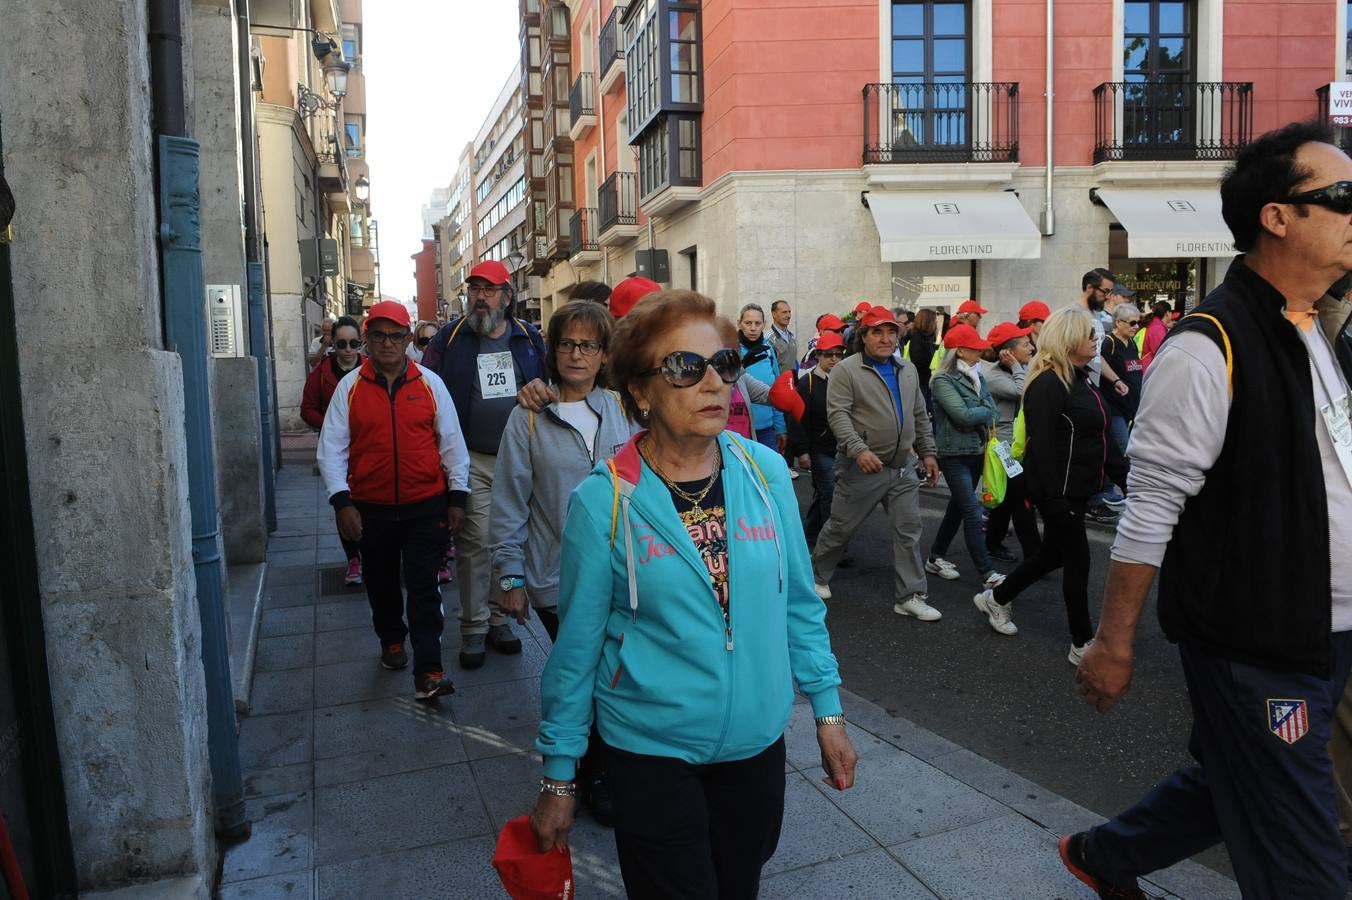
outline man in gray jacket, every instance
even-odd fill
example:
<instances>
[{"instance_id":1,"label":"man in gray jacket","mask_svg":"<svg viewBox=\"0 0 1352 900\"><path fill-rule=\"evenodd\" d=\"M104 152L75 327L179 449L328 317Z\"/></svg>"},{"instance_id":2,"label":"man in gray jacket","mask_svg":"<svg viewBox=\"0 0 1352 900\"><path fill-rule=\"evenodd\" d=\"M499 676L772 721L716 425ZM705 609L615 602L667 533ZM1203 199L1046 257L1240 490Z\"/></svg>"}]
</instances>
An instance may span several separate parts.
<instances>
[{"instance_id":1,"label":"man in gray jacket","mask_svg":"<svg viewBox=\"0 0 1352 900\"><path fill-rule=\"evenodd\" d=\"M824 599L831 599L830 582L848 540L880 502L889 515L893 534L894 569L896 578L894 613L933 622L942 617L927 601L927 584L921 547L922 524L918 499L919 478L914 465L918 454L933 486L939 475L934 438L914 365L895 356L900 330L892 311L875 306L859 320L864 352L845 358L832 372L827 391L827 418L839 444L836 466L837 476L830 517L817 539L813 558L816 592Z\"/></svg>"}]
</instances>

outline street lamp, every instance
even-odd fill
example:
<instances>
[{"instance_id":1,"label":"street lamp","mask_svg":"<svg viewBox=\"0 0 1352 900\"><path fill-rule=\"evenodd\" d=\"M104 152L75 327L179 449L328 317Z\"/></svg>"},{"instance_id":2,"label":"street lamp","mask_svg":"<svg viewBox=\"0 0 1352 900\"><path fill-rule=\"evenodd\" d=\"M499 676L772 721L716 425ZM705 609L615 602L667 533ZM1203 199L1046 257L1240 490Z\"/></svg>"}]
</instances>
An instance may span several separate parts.
<instances>
[{"instance_id":1,"label":"street lamp","mask_svg":"<svg viewBox=\"0 0 1352 900\"><path fill-rule=\"evenodd\" d=\"M327 89L333 99L327 100L312 91L304 84L298 84L298 105L303 116L309 117L314 115L321 109L336 110L347 93L348 83L348 74L352 65L343 59L340 53L330 53L325 56L322 69Z\"/></svg>"},{"instance_id":2,"label":"street lamp","mask_svg":"<svg viewBox=\"0 0 1352 900\"><path fill-rule=\"evenodd\" d=\"M356 202L363 207L367 205L370 195L370 180L364 173L355 180L353 187L353 191Z\"/></svg>"}]
</instances>

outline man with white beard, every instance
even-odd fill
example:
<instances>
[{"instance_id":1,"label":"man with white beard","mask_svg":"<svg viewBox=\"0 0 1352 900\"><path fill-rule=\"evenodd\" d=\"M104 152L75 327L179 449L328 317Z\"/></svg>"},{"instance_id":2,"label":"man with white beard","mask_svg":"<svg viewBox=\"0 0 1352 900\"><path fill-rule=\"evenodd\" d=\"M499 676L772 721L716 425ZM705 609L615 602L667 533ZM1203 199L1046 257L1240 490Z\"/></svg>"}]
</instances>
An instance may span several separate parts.
<instances>
[{"instance_id":1,"label":"man with white beard","mask_svg":"<svg viewBox=\"0 0 1352 900\"><path fill-rule=\"evenodd\" d=\"M520 653L521 642L494 598L516 586L492 583L489 525L492 482L500 440L520 387L533 380L545 378L545 346L537 329L510 314L515 292L507 269L501 262L488 260L473 266L465 282L469 307L464 315L443 326L424 351L423 367L439 373L453 399L470 457L469 496L465 524L456 539L462 645L458 660L465 670L483 666L486 645L504 654Z\"/></svg>"}]
</instances>

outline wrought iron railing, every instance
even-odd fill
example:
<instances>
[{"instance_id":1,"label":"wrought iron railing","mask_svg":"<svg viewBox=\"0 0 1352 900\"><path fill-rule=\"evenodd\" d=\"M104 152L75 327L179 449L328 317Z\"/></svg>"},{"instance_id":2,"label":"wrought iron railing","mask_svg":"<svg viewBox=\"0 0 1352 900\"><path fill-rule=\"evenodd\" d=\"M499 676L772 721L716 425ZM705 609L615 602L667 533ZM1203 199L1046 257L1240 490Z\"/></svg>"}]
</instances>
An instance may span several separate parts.
<instances>
[{"instance_id":1,"label":"wrought iron railing","mask_svg":"<svg viewBox=\"0 0 1352 900\"><path fill-rule=\"evenodd\" d=\"M1096 136L1093 158L1096 162L1124 160L1156 161L1169 160L1229 160L1252 139L1253 102L1251 82L1198 82L1171 80L1102 83L1094 89Z\"/></svg>"},{"instance_id":2,"label":"wrought iron railing","mask_svg":"<svg viewBox=\"0 0 1352 900\"><path fill-rule=\"evenodd\" d=\"M1321 122L1330 122L1330 86L1326 84L1316 89L1317 113L1317 120ZM1331 125L1331 129L1333 133L1335 145L1347 153L1352 153L1352 126ZM1352 109L1339 109L1341 115L1352 116Z\"/></svg>"},{"instance_id":3,"label":"wrought iron railing","mask_svg":"<svg viewBox=\"0 0 1352 900\"><path fill-rule=\"evenodd\" d=\"M613 8L602 27L598 39L599 52L598 73L603 79L611 66L616 63L623 64L623 49L620 38L619 19L623 7L617 4Z\"/></svg>"},{"instance_id":4,"label":"wrought iron railing","mask_svg":"<svg viewBox=\"0 0 1352 900\"><path fill-rule=\"evenodd\" d=\"M935 82L923 83L867 84L864 88L864 163L983 162L1016 162L1018 158L1018 83Z\"/></svg>"},{"instance_id":5,"label":"wrought iron railing","mask_svg":"<svg viewBox=\"0 0 1352 900\"><path fill-rule=\"evenodd\" d=\"M599 231L603 232L620 225L635 225L637 221L637 209L634 174L629 172L615 172L603 182L598 191L598 217Z\"/></svg>"},{"instance_id":6,"label":"wrought iron railing","mask_svg":"<svg viewBox=\"0 0 1352 900\"><path fill-rule=\"evenodd\" d=\"M600 246L597 238L596 221L596 208L580 208L574 211L569 223L569 250L570 256L585 251L598 251Z\"/></svg>"},{"instance_id":7,"label":"wrought iron railing","mask_svg":"<svg viewBox=\"0 0 1352 900\"><path fill-rule=\"evenodd\" d=\"M595 96L594 75L589 72L581 72L572 84L569 97L570 113L570 127L575 126L582 117L595 115Z\"/></svg>"}]
</instances>

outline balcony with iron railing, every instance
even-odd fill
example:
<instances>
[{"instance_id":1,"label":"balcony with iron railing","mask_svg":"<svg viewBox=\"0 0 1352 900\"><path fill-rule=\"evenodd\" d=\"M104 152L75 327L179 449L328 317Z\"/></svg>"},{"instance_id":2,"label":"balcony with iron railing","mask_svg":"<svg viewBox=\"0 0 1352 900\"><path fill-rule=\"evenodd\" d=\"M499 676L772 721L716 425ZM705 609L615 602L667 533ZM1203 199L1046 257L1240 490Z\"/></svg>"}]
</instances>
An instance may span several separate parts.
<instances>
[{"instance_id":1,"label":"balcony with iron railing","mask_svg":"<svg viewBox=\"0 0 1352 900\"><path fill-rule=\"evenodd\" d=\"M574 211L569 222L569 252L570 262L575 265L583 265L599 261L601 246L597 236L597 210L593 208L579 208Z\"/></svg>"},{"instance_id":2,"label":"balcony with iron railing","mask_svg":"<svg viewBox=\"0 0 1352 900\"><path fill-rule=\"evenodd\" d=\"M1352 105L1345 105L1348 101L1342 97L1338 108L1331 116L1330 103L1330 85L1323 85L1316 90L1317 114L1317 121L1330 123L1335 145L1347 153L1352 153L1352 125L1341 125L1336 123L1335 118L1340 117L1352 121Z\"/></svg>"},{"instance_id":3,"label":"balcony with iron railing","mask_svg":"<svg viewBox=\"0 0 1352 900\"><path fill-rule=\"evenodd\" d=\"M620 16L624 7L616 3L601 29L598 39L599 58L598 67L601 92L607 95L624 83L625 76L624 55L621 30L619 26Z\"/></svg>"},{"instance_id":4,"label":"balcony with iron railing","mask_svg":"<svg viewBox=\"0 0 1352 900\"><path fill-rule=\"evenodd\" d=\"M1252 139L1253 103L1252 82L1203 82L1165 80L1102 83L1094 89L1095 124L1094 162L1127 161L1231 160Z\"/></svg>"},{"instance_id":5,"label":"balcony with iron railing","mask_svg":"<svg viewBox=\"0 0 1352 900\"><path fill-rule=\"evenodd\" d=\"M976 162L1013 163L1018 161L1018 82L935 82L929 83L866 84L863 90L864 110L864 164L903 163L963 163Z\"/></svg>"},{"instance_id":6,"label":"balcony with iron railing","mask_svg":"<svg viewBox=\"0 0 1352 900\"><path fill-rule=\"evenodd\" d=\"M569 138L575 142L590 132L597 123L594 75L589 72L580 72L572 85L569 95L570 121Z\"/></svg>"},{"instance_id":7,"label":"balcony with iron railing","mask_svg":"<svg viewBox=\"0 0 1352 900\"><path fill-rule=\"evenodd\" d=\"M637 236L639 230L637 222L637 200L635 174L630 172L615 172L602 183L598 190L598 231L601 241L607 245L632 239Z\"/></svg>"}]
</instances>

